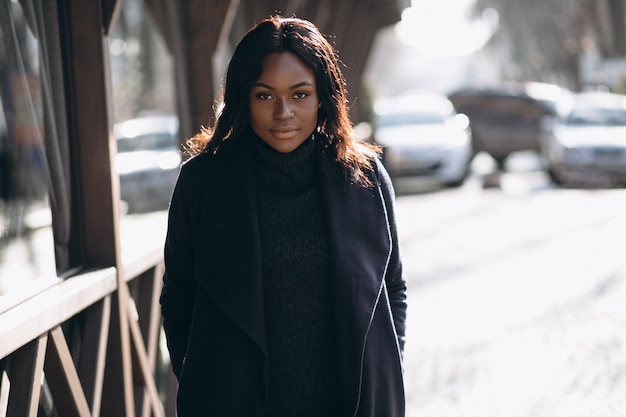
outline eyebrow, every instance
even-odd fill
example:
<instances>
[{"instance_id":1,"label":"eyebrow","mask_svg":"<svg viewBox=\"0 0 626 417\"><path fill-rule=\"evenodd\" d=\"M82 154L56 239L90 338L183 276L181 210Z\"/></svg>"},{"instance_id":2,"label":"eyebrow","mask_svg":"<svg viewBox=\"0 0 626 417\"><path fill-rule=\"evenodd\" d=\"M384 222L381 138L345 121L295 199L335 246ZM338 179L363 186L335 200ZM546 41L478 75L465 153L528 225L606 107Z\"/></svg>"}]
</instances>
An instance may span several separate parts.
<instances>
[{"instance_id":1,"label":"eyebrow","mask_svg":"<svg viewBox=\"0 0 626 417\"><path fill-rule=\"evenodd\" d=\"M314 85L310 82L306 81L302 81L302 82L297 83L289 87L291 89L296 89L298 88L307 86L311 87ZM261 87L266 88L272 90L276 89L275 88L267 84L261 82L257 82L252 85L252 87Z\"/></svg>"}]
</instances>

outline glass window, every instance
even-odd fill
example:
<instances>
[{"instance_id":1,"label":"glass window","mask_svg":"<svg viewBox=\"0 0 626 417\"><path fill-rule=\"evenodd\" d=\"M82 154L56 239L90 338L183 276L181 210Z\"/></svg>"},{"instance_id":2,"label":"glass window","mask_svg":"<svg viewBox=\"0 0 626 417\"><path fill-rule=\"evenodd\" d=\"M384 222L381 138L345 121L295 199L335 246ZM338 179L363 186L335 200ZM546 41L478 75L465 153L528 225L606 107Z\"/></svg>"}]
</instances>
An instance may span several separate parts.
<instances>
[{"instance_id":1,"label":"glass window","mask_svg":"<svg viewBox=\"0 0 626 417\"><path fill-rule=\"evenodd\" d=\"M28 25L19 2L0 2L0 312L7 308L7 296L32 292L57 280L47 185L49 181L44 145L44 138L41 83L40 83L38 42Z\"/></svg>"},{"instance_id":2,"label":"glass window","mask_svg":"<svg viewBox=\"0 0 626 417\"><path fill-rule=\"evenodd\" d=\"M143 2L139 0L126 0L120 16L108 40L111 64L115 124L113 130L117 145L117 154L114 161L116 170L119 176L122 212L120 232L123 258L134 257L138 251L152 250L163 245L166 223L166 212L181 162L174 84L174 70L173 59Z\"/></svg>"}]
</instances>

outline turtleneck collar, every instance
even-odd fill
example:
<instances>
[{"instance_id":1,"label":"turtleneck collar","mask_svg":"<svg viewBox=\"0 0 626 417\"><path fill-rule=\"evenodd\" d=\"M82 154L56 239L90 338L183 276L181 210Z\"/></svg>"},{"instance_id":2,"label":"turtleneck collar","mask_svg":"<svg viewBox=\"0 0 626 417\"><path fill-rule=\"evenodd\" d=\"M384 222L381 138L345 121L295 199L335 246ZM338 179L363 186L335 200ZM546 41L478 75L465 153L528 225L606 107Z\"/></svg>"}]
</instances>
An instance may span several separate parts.
<instances>
[{"instance_id":1,"label":"turtleneck collar","mask_svg":"<svg viewBox=\"0 0 626 417\"><path fill-rule=\"evenodd\" d=\"M277 185L295 185L299 183L305 182L313 177L316 167L314 158L315 142L313 138L309 138L302 143L299 147L292 151L287 153L282 153L275 150L261 139L255 135L253 140L255 152L257 159L257 173L262 181L268 183L273 183Z\"/></svg>"}]
</instances>

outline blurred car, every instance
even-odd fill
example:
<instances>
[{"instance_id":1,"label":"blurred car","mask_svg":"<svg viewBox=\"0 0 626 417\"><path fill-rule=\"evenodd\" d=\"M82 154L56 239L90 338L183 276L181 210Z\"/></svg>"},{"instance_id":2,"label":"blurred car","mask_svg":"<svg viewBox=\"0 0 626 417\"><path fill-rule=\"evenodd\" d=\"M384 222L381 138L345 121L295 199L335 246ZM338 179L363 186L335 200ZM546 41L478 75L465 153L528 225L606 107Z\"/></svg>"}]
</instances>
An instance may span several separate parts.
<instances>
[{"instance_id":1,"label":"blurred car","mask_svg":"<svg viewBox=\"0 0 626 417\"><path fill-rule=\"evenodd\" d=\"M473 141L473 153L485 152L495 160L499 170L504 170L506 161L510 154L522 151L539 151L540 122L544 116L556 114L560 105L568 100L571 92L556 85L544 83L522 83L512 82L490 87L459 90L450 94L449 98L457 111L466 114L470 119Z\"/></svg>"},{"instance_id":2,"label":"blurred car","mask_svg":"<svg viewBox=\"0 0 626 417\"><path fill-rule=\"evenodd\" d=\"M460 186L469 174L472 152L469 120L466 115L456 113L450 101L444 95L430 94L410 94L378 99L374 105L374 137L376 142L384 148L383 161L392 179L407 176L417 177L444 186Z\"/></svg>"},{"instance_id":3,"label":"blurred car","mask_svg":"<svg viewBox=\"0 0 626 417\"><path fill-rule=\"evenodd\" d=\"M115 160L115 169L119 175L121 199L126 206L129 213L143 212L166 209L168 205L178 174L178 170L182 160L178 136L179 123L177 117L172 115L151 115L128 120L114 125L114 132L118 150Z\"/></svg>"},{"instance_id":4,"label":"blurred car","mask_svg":"<svg viewBox=\"0 0 626 417\"><path fill-rule=\"evenodd\" d=\"M570 110L560 116L547 119L541 138L541 153L551 178L558 184L582 184L587 183L626 184L626 96L617 94L598 92L588 92L575 95Z\"/></svg>"}]
</instances>

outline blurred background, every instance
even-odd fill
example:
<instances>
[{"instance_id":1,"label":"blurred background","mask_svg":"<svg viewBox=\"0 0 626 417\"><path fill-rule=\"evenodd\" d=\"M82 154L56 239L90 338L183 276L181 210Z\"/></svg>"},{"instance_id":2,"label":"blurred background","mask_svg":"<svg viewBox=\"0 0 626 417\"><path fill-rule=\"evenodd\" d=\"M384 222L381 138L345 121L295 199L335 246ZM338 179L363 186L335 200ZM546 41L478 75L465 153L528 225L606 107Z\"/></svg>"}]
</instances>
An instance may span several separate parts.
<instances>
[{"instance_id":1,"label":"blurred background","mask_svg":"<svg viewBox=\"0 0 626 417\"><path fill-rule=\"evenodd\" d=\"M396 189L399 231L409 289L409 326L405 358L409 416L599 417L624 415L626 384L626 223L626 14L624 0L376 0L308 2L191 1L183 5L159 0L99 1L88 18L73 1L0 0L0 316L70 277L108 266L122 268L147 257L158 263L166 225L166 208L184 156L181 144L212 119L212 107L234 45L254 22L277 11L310 19L332 38L344 63L357 139L379 144ZM0 384L0 411L7 408L7 385ZM157 355L157 374L167 367L167 358ZM93 42L83 33L93 26Z\"/></svg>"}]
</instances>

